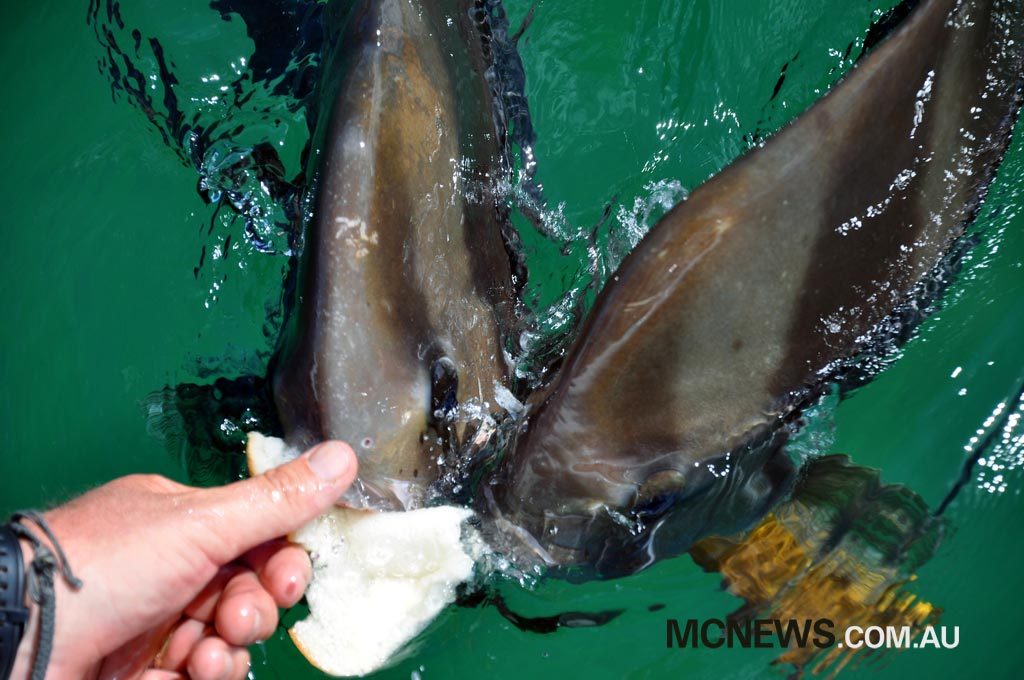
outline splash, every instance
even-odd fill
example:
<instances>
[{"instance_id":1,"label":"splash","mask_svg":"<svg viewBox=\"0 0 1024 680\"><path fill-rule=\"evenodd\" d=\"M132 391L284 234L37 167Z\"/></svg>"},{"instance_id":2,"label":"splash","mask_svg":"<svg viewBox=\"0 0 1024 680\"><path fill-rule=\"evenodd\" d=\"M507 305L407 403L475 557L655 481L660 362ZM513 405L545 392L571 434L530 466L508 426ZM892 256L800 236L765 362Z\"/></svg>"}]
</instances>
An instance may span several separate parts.
<instances>
[{"instance_id":1,"label":"splash","mask_svg":"<svg viewBox=\"0 0 1024 680\"><path fill-rule=\"evenodd\" d=\"M147 9L133 6L128 23L118 0L91 0L86 19L103 51L97 65L110 83L112 100L124 102L140 111L172 155L196 173L198 196L211 210L194 276L230 252L230 233L239 218L244 224L242 236L255 253L289 256L293 252L302 221L303 158L308 152L310 134L305 121L319 63L321 7L316 2L246 2L242 0L215 0L211 4L223 21L216 29L221 42L231 46L231 56L197 65L187 62L189 40L179 39L167 50L164 38L146 35ZM234 20L244 17L252 47L237 38ZM209 30L209 21L187 32L198 36ZM207 304L214 298L219 282L212 288Z\"/></svg>"},{"instance_id":2,"label":"splash","mask_svg":"<svg viewBox=\"0 0 1024 680\"><path fill-rule=\"evenodd\" d=\"M1024 425L1021 420L1024 415L1024 392L1014 401L1000 402L979 429L965 449L970 449L972 445L977 443L977 438L982 435L998 421L1002 421L1001 426L996 430L993 444L986 454L978 458L977 465L978 469L975 481L977 488L989 494L998 495L1005 494L1010 487L1010 475L1024 467ZM1001 419L1005 412L1006 417Z\"/></svg>"}]
</instances>

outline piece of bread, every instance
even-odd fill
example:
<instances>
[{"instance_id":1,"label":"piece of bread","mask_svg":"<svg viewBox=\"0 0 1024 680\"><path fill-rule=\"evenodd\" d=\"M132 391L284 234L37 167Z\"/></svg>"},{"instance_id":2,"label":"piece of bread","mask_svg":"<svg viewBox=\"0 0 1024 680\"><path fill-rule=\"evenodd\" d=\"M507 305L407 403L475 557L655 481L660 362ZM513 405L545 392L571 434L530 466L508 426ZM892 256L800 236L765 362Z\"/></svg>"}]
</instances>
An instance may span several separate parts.
<instances>
[{"instance_id":1,"label":"piece of bread","mask_svg":"<svg viewBox=\"0 0 1024 680\"><path fill-rule=\"evenodd\" d=\"M464 523L473 511L448 505L405 512L376 512L334 507L289 537L309 551L313 565L313 577L306 594L311 615L294 625L289 632L296 646L313 665L334 676L364 675L384 666L455 598L455 586L473 576L474 561L484 550L480 537ZM247 449L250 474L258 475L297 456L279 439L250 432Z\"/></svg>"}]
</instances>

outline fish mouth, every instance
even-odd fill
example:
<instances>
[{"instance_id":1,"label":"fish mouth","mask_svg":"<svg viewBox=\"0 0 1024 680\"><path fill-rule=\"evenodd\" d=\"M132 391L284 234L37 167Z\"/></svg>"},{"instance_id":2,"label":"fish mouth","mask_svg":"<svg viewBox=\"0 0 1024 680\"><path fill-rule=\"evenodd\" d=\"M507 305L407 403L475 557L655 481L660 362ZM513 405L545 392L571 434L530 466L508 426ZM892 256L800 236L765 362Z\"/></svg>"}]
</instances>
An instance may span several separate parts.
<instances>
[{"instance_id":1,"label":"fish mouth","mask_svg":"<svg viewBox=\"0 0 1024 680\"><path fill-rule=\"evenodd\" d=\"M370 481L358 477L340 498L338 502L352 509L387 512L409 510L423 506L420 499L423 493L419 485L407 481L395 479Z\"/></svg>"}]
</instances>

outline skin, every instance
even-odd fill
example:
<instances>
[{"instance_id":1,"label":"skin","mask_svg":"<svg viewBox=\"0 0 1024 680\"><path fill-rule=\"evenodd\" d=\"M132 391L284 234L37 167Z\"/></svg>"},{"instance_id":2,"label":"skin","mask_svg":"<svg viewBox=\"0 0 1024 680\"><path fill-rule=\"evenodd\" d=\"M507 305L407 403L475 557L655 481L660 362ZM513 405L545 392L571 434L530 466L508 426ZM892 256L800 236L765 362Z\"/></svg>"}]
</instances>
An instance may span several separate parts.
<instances>
[{"instance_id":1,"label":"skin","mask_svg":"<svg viewBox=\"0 0 1024 680\"><path fill-rule=\"evenodd\" d=\"M135 475L115 480L45 514L74 571L85 585L75 592L57 575L57 620L48 678L141 678L152 680L187 677L197 680L234 680L246 677L249 667L248 645L268 638L277 627L279 607L291 607L301 598L312 574L309 558L303 550L281 539L333 505L357 475L357 460L349 445L328 441L287 464L260 476L218 488L194 489L156 475ZM31 621L19 648L12 679L28 678L35 647L38 612L33 604ZM24 555L31 556L32 550L23 543Z\"/></svg>"},{"instance_id":2,"label":"skin","mask_svg":"<svg viewBox=\"0 0 1024 680\"><path fill-rule=\"evenodd\" d=\"M339 54L325 70L329 77L342 77L323 132L316 216L309 228L291 322L273 372L274 395L288 443L300 449L327 438L352 441L363 465L357 491L345 498L351 505L398 509L422 506L428 484L438 477L437 458L450 449L449 440L465 437L464 428L433 415L438 401L450 391L459 403L493 401L494 384L506 382L498 328L510 311L510 273L492 188L499 159L478 38L461 3L367 0L355 8Z\"/></svg>"},{"instance_id":3,"label":"skin","mask_svg":"<svg viewBox=\"0 0 1024 680\"><path fill-rule=\"evenodd\" d=\"M780 451L786 435L779 428L817 395L840 363L871 344L865 335L902 304L974 216L1005 148L1017 107L1024 19L1019 3L971 0L957 9L955 30L946 25L955 0L927 0L824 99L790 126L703 185L653 228L607 284L552 386L532 399L514 451L504 464L492 509L503 524L514 526L532 551L550 564L580 568L584 575L613 576L634 572L662 557L678 554L700 536L737 531L764 512L792 483L793 471Z\"/></svg>"}]
</instances>

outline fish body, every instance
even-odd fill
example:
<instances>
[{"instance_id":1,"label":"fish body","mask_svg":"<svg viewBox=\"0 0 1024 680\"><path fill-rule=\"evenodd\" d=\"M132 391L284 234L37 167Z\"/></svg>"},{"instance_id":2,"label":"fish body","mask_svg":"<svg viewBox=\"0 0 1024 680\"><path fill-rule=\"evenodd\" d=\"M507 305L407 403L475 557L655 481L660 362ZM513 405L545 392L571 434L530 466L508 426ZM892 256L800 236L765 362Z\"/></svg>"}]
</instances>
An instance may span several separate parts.
<instances>
[{"instance_id":1,"label":"fish body","mask_svg":"<svg viewBox=\"0 0 1024 680\"><path fill-rule=\"evenodd\" d=\"M551 386L532 398L515 447L499 474L491 510L522 534L547 563L602 576L629 574L662 557L678 554L700 537L737 531L759 517L792 485L794 470L782 451L785 424L878 335L879 329L899 307L913 303L915 290L976 215L1008 142L1020 100L1024 19L1020 2L1000 0L926 0L825 97L786 128L705 183L661 219L611 277Z\"/></svg>"},{"instance_id":2,"label":"fish body","mask_svg":"<svg viewBox=\"0 0 1024 680\"><path fill-rule=\"evenodd\" d=\"M511 312L511 274L493 188L501 165L480 39L465 3L456 1L365 0L352 10L340 48L327 71L338 82L324 114L315 216L308 228L289 325L273 369L273 395L288 444L300 450L326 438L350 441L360 457L360 481L346 499L352 505L405 510L423 505L449 438L466 434L445 422L452 405L487 401L508 373L500 343L500 327Z\"/></svg>"}]
</instances>

